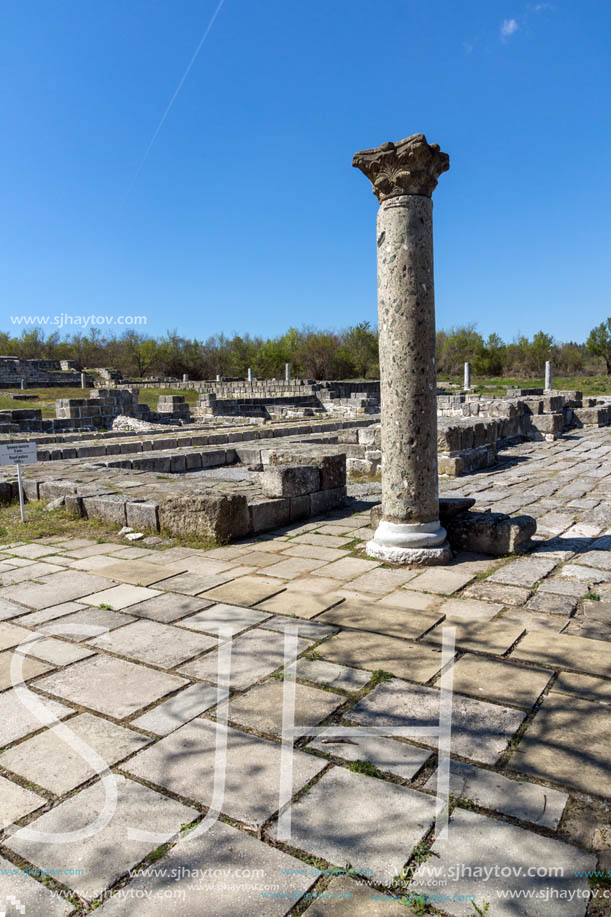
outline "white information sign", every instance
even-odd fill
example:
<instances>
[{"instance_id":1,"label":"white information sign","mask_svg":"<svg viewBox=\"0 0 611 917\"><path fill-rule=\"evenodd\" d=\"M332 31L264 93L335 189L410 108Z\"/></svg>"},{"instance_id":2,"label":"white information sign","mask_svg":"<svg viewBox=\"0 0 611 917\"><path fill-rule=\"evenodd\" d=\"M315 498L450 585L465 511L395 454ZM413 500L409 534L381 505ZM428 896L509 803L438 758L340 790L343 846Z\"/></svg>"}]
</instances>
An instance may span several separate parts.
<instances>
[{"instance_id":1,"label":"white information sign","mask_svg":"<svg viewBox=\"0 0 611 917\"><path fill-rule=\"evenodd\" d=\"M0 465L33 463L37 461L37 446L35 442L16 442L14 443L0 443Z\"/></svg>"}]
</instances>

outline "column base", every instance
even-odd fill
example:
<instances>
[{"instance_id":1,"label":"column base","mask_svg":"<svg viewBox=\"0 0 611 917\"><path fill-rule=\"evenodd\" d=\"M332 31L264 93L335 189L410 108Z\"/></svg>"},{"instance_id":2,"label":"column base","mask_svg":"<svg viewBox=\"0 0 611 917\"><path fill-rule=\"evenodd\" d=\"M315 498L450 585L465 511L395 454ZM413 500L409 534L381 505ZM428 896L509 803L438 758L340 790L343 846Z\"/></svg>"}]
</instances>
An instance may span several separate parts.
<instances>
[{"instance_id":1,"label":"column base","mask_svg":"<svg viewBox=\"0 0 611 917\"><path fill-rule=\"evenodd\" d=\"M390 563L405 565L413 564L424 565L447 564L452 556L445 530L438 521L427 523L414 524L392 523L382 519L372 540L367 543L366 552L368 556Z\"/></svg>"}]
</instances>

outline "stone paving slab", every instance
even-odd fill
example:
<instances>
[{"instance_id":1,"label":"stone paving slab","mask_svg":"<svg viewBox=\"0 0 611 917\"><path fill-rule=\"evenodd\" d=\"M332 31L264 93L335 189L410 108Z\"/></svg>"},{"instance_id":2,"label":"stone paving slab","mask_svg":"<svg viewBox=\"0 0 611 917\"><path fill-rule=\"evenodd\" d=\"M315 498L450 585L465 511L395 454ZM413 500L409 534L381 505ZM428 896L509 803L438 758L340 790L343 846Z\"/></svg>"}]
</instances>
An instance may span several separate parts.
<instances>
[{"instance_id":1,"label":"stone paving slab","mask_svg":"<svg viewBox=\"0 0 611 917\"><path fill-rule=\"evenodd\" d=\"M347 550L328 547L320 547L312 545L298 544L293 545L289 544L282 553L287 556L305 558L329 562L340 559L348 554ZM246 558L246 562L253 563L252 554L248 554ZM270 560L273 561L268 554L268 563L262 565L267 566Z\"/></svg>"},{"instance_id":2,"label":"stone paving slab","mask_svg":"<svg viewBox=\"0 0 611 917\"><path fill-rule=\"evenodd\" d=\"M441 621L443 616L440 612L421 610L408 610L394 606L375 606L375 611L369 604L362 604L353 600L348 600L322 614L316 619L345 627L374 632L398 637L411 638L417 638Z\"/></svg>"},{"instance_id":3,"label":"stone paving slab","mask_svg":"<svg viewBox=\"0 0 611 917\"><path fill-rule=\"evenodd\" d=\"M358 691L370 681L371 677L370 673L357 669L339 665L316 658L309 660L306 656L297 660L296 669L297 677L333 688L337 688L347 691Z\"/></svg>"},{"instance_id":4,"label":"stone paving slab","mask_svg":"<svg viewBox=\"0 0 611 917\"><path fill-rule=\"evenodd\" d=\"M518 627L529 633L533 631L550 631L558 633L566 630L569 620L566 616L547 613L536 612L531 609L524 608L516 609L505 610L499 619L509 625Z\"/></svg>"},{"instance_id":5,"label":"stone paving slab","mask_svg":"<svg viewBox=\"0 0 611 917\"><path fill-rule=\"evenodd\" d=\"M475 573L457 568L435 567L421 573L407 582L404 588L444 595L450 595L464 587L475 578Z\"/></svg>"},{"instance_id":6,"label":"stone paving slab","mask_svg":"<svg viewBox=\"0 0 611 917\"><path fill-rule=\"evenodd\" d=\"M608 705L559 694L550 694L546 698L519 744L508 765L511 770L528 774L588 793L611 798L611 784L609 780L609 748L611 744L611 719Z\"/></svg>"},{"instance_id":7,"label":"stone paving slab","mask_svg":"<svg viewBox=\"0 0 611 917\"><path fill-rule=\"evenodd\" d=\"M251 606L270 598L284 590L284 583L280 580L258 576L250 576L246 575L233 580L225 584L209 590L205 597L212 601L238 605Z\"/></svg>"},{"instance_id":8,"label":"stone paving slab","mask_svg":"<svg viewBox=\"0 0 611 917\"><path fill-rule=\"evenodd\" d=\"M27 658L32 657L49 663L53 666L65 666L94 655L94 651L88 648L50 637L39 638L40 634L32 634L32 641L25 645L23 655Z\"/></svg>"},{"instance_id":9,"label":"stone paving slab","mask_svg":"<svg viewBox=\"0 0 611 917\"><path fill-rule=\"evenodd\" d=\"M37 688L66 700L118 719L126 717L186 684L185 679L158 671L117 658L97 655L37 681Z\"/></svg>"},{"instance_id":10,"label":"stone paving slab","mask_svg":"<svg viewBox=\"0 0 611 917\"><path fill-rule=\"evenodd\" d=\"M0 622L0 651L13 648L32 636L32 632L18 625L8 622Z\"/></svg>"},{"instance_id":11,"label":"stone paving slab","mask_svg":"<svg viewBox=\"0 0 611 917\"><path fill-rule=\"evenodd\" d=\"M117 780L117 806L111 821L100 831L87 839L57 844L25 839L18 833L5 843L8 847L40 868L48 870L66 870L62 875L62 882L87 900L93 900L157 846L160 841L133 839L127 834L130 828L160 834L168 839L199 815L196 810L166 797L149 788L123 778ZM42 832L74 832L94 822L104 809L105 789L99 781L44 814L30 824L30 829ZM76 863L83 875L70 875Z\"/></svg>"},{"instance_id":12,"label":"stone paving slab","mask_svg":"<svg viewBox=\"0 0 611 917\"><path fill-rule=\"evenodd\" d=\"M509 741L524 719L524 712L454 694L453 698L451 744L452 753L483 763L494 764L506 748ZM440 692L436 689L411 684L396 679L389 683L379 685L346 714L347 719L366 726L437 727L439 722ZM415 741L428 747L436 747L438 743L437 737L420 736Z\"/></svg>"},{"instance_id":13,"label":"stone paving slab","mask_svg":"<svg viewBox=\"0 0 611 917\"><path fill-rule=\"evenodd\" d=\"M569 618L575 611L577 607L577 599L572 597L555 594L538 592L527 601L525 608L538 612L564 615Z\"/></svg>"},{"instance_id":14,"label":"stone paving slab","mask_svg":"<svg viewBox=\"0 0 611 917\"><path fill-rule=\"evenodd\" d=\"M86 604L94 606L107 605L115 611L119 611L130 606L159 595L159 591L127 584L122 584L82 597L82 602Z\"/></svg>"},{"instance_id":15,"label":"stone paving slab","mask_svg":"<svg viewBox=\"0 0 611 917\"><path fill-rule=\"evenodd\" d=\"M279 735L282 731L283 707L285 682L275 680L256 685L243 694L231 701L229 705L229 720L241 726L266 733ZM297 683L295 690L294 723L296 727L317 725L326 718L344 702L344 696Z\"/></svg>"},{"instance_id":16,"label":"stone paving slab","mask_svg":"<svg viewBox=\"0 0 611 917\"><path fill-rule=\"evenodd\" d=\"M419 575L418 570L400 568L396 569L391 569L387 567L379 567L361 575L351 581L351 587L372 594L385 595L399 588Z\"/></svg>"},{"instance_id":17,"label":"stone paving slab","mask_svg":"<svg viewBox=\"0 0 611 917\"><path fill-rule=\"evenodd\" d=\"M13 569L6 568L0 575L2 586L8 586L18 584L26 581L39 579L46 575L49 575L64 570L63 566L53 563L42 562L35 563L30 566Z\"/></svg>"},{"instance_id":18,"label":"stone paving slab","mask_svg":"<svg viewBox=\"0 0 611 917\"><path fill-rule=\"evenodd\" d=\"M39 610L62 603L79 599L86 595L108 588L109 580L102 577L89 574L71 571L66 571L53 574L43 583L20 584L0 590L0 598L15 601L32 609Z\"/></svg>"},{"instance_id":19,"label":"stone paving slab","mask_svg":"<svg viewBox=\"0 0 611 917\"><path fill-rule=\"evenodd\" d=\"M221 603L217 603L209 606L204 610L181 620L176 626L219 636L219 629L230 629L232 637L246 629L257 625L266 620L269 616L259 610Z\"/></svg>"},{"instance_id":20,"label":"stone paving slab","mask_svg":"<svg viewBox=\"0 0 611 917\"><path fill-rule=\"evenodd\" d=\"M313 574L346 581L351 580L380 566L378 562L352 557L346 557L320 567Z\"/></svg>"},{"instance_id":21,"label":"stone paving slab","mask_svg":"<svg viewBox=\"0 0 611 917\"><path fill-rule=\"evenodd\" d=\"M118 582L131 584L137 586L149 586L161 580L165 580L184 572L184 568L179 563L175 566L164 566L139 560L115 562L104 568L104 575Z\"/></svg>"},{"instance_id":22,"label":"stone paving slab","mask_svg":"<svg viewBox=\"0 0 611 917\"><path fill-rule=\"evenodd\" d=\"M257 605L257 610L279 615L290 613L304 619L309 619L315 617L329 608L342 602L343 598L339 594L330 592L325 595L319 595L311 593L299 593L287 590Z\"/></svg>"},{"instance_id":23,"label":"stone paving slab","mask_svg":"<svg viewBox=\"0 0 611 917\"><path fill-rule=\"evenodd\" d=\"M574 878L575 871L594 870L596 860L594 856L555 839L545 837L516 826L500 822L478 813L458 809L450 820L447 840L435 840L432 848L435 858L432 862L441 869L439 875L448 877L448 884L443 889L444 894L464 900L443 901L446 913L460 917L470 917L474 912L469 896L474 895L479 908L487 902L494 917L549 917L584 917L587 904L587 878ZM416 873L419 883L412 886L414 893L437 893L439 886L428 888L425 863ZM535 898L520 898L517 906L515 898L502 898L498 892L532 890L542 896ZM527 878L521 871L529 866L539 867L549 872L547 876ZM550 897L548 889L581 892L583 897ZM561 879L549 875L551 867L564 871ZM474 867L487 868L483 875L473 872ZM507 869L501 876L495 875L495 869ZM450 870L458 865L459 878ZM464 875L463 865L471 870Z\"/></svg>"},{"instance_id":24,"label":"stone paving slab","mask_svg":"<svg viewBox=\"0 0 611 917\"><path fill-rule=\"evenodd\" d=\"M553 830L558 827L568 800L568 794L540 784L514 780L495 772L461 762L452 761L451 765L450 782L450 794L501 814ZM435 793L437 791L437 770L423 786Z\"/></svg>"},{"instance_id":25,"label":"stone paving slab","mask_svg":"<svg viewBox=\"0 0 611 917\"><path fill-rule=\"evenodd\" d=\"M257 628L235 638L232 643L230 677L231 689L242 690L285 664L284 655L284 634L266 631ZM212 651L199 659L182 666L178 671L188 677L193 677L217 684L218 678L218 651ZM303 652L312 641L302 638L297 638L297 654Z\"/></svg>"},{"instance_id":26,"label":"stone paving slab","mask_svg":"<svg viewBox=\"0 0 611 917\"><path fill-rule=\"evenodd\" d=\"M0 754L0 765L13 773L58 795L62 795L95 776L97 772L74 750L52 731L48 729ZM65 723L70 730L96 752L109 766L139 750L150 741L144 736L99 717L88 714L81 714Z\"/></svg>"},{"instance_id":27,"label":"stone paving slab","mask_svg":"<svg viewBox=\"0 0 611 917\"><path fill-rule=\"evenodd\" d=\"M82 606L81 610L66 615L62 615L58 618L42 624L38 628L40 632L63 637L76 642L82 642L88 640L93 635L87 630L93 626L100 628L105 628L111 631L137 620L133 615L95 607ZM70 631L66 630L70 626Z\"/></svg>"},{"instance_id":28,"label":"stone paving slab","mask_svg":"<svg viewBox=\"0 0 611 917\"><path fill-rule=\"evenodd\" d=\"M167 592L129 607L129 614L158 621L162 623L169 623L200 611L211 606L212 602L202 598Z\"/></svg>"},{"instance_id":29,"label":"stone paving slab","mask_svg":"<svg viewBox=\"0 0 611 917\"><path fill-rule=\"evenodd\" d=\"M427 832L434 819L435 799L415 790L361 774L353 773L341 767L333 767L291 809L291 845L312 856L322 857L334 865L344 867L348 862L354 870L368 870L368 876L379 882L390 884L406 862L413 848Z\"/></svg>"},{"instance_id":30,"label":"stone paving slab","mask_svg":"<svg viewBox=\"0 0 611 917\"><path fill-rule=\"evenodd\" d=\"M466 597L489 602L512 606L519 606L524 604L531 594L531 590L527 588L518 586L507 585L496 583L491 583L488 579L473 583L467 588L463 594Z\"/></svg>"},{"instance_id":31,"label":"stone paving slab","mask_svg":"<svg viewBox=\"0 0 611 917\"><path fill-rule=\"evenodd\" d=\"M513 586L520 586L531 587L550 573L557 564L556 559L541 557L524 557L512 561L504 565L489 576L486 582L506 584Z\"/></svg>"},{"instance_id":32,"label":"stone paving slab","mask_svg":"<svg viewBox=\"0 0 611 917\"><path fill-rule=\"evenodd\" d=\"M39 721L24 705L20 699L16 689L12 688L0 695L0 747L5 746L21 738L42 728L44 724ZM48 710L60 720L74 712L73 709L47 698L38 698Z\"/></svg>"},{"instance_id":33,"label":"stone paving slab","mask_svg":"<svg viewBox=\"0 0 611 917\"><path fill-rule=\"evenodd\" d=\"M38 659L27 656L21 660L22 662L22 668L21 677L19 683L32 679L51 670L52 667L46 663ZM14 684L11 672L11 663L13 658L14 652L10 651L0 652L0 691L3 691Z\"/></svg>"},{"instance_id":34,"label":"stone paving slab","mask_svg":"<svg viewBox=\"0 0 611 917\"><path fill-rule=\"evenodd\" d=\"M366 914L370 917L406 917L406 907L397 900L391 900L393 896L389 894L387 900L382 900L383 894L376 891L368 886L354 881L346 877L335 878L330 884L310 906L305 913L309 917L354 917L354 915Z\"/></svg>"},{"instance_id":35,"label":"stone paving slab","mask_svg":"<svg viewBox=\"0 0 611 917\"><path fill-rule=\"evenodd\" d=\"M462 618L474 621L488 621L495 617L504 607L502 604L479 601L474 599L450 598L442 603L438 610L449 618Z\"/></svg>"},{"instance_id":36,"label":"stone paving slab","mask_svg":"<svg viewBox=\"0 0 611 917\"><path fill-rule=\"evenodd\" d=\"M559 669L570 669L598 675L607 676L611 670L611 645L599 640L591 640L575 636L537 632L532 632L525 635L511 654L511 658L547 665Z\"/></svg>"},{"instance_id":37,"label":"stone paving slab","mask_svg":"<svg viewBox=\"0 0 611 917\"><path fill-rule=\"evenodd\" d=\"M338 632L338 628L319 619L315 621L305 621L298 618L285 615L275 615L268 618L261 624L261 628L284 633L287 627L296 627L299 636L318 641L326 637L334 634Z\"/></svg>"},{"instance_id":38,"label":"stone paving slab","mask_svg":"<svg viewBox=\"0 0 611 917\"><path fill-rule=\"evenodd\" d=\"M437 610L441 604L441 600L439 596L432 594L422 593L412 590L398 589L377 600L376 605L384 607L387 606L404 608L412 610Z\"/></svg>"},{"instance_id":39,"label":"stone paving slab","mask_svg":"<svg viewBox=\"0 0 611 917\"><path fill-rule=\"evenodd\" d=\"M216 917L283 917L315 881L316 872L303 869L303 862L231 826L218 821L207 831L194 839L184 838L156 863L156 876L137 876L125 888L122 895L115 895L104 904L99 912L105 917L164 917L169 913L187 917L202 917L209 903ZM250 888L251 884L280 888L278 895L266 897ZM232 880L234 876L240 876L240 870L258 877L256 883ZM172 900L163 894L173 890L185 897ZM202 879L193 878L203 869L211 871Z\"/></svg>"},{"instance_id":40,"label":"stone paving slab","mask_svg":"<svg viewBox=\"0 0 611 917\"><path fill-rule=\"evenodd\" d=\"M38 611L23 613L25 609L21 608L19 610L20 617L15 619L15 623L25 626L32 627L36 627L47 622L84 609L87 607L79 602L67 602Z\"/></svg>"},{"instance_id":41,"label":"stone paving slab","mask_svg":"<svg viewBox=\"0 0 611 917\"><path fill-rule=\"evenodd\" d=\"M377 736L360 736L347 738L327 736L324 732L320 737L308 743L308 747L329 755L351 762L359 761L373 763L380 771L392 774L407 780L411 780L431 756L430 750L389 738Z\"/></svg>"},{"instance_id":42,"label":"stone paving slab","mask_svg":"<svg viewBox=\"0 0 611 917\"><path fill-rule=\"evenodd\" d=\"M0 901L7 904L7 914L11 914L9 902L11 896L17 900L22 911L15 909L14 914L23 914L29 917L65 917L73 912L73 905L54 891L46 887L24 872L19 872L13 863L0 856Z\"/></svg>"},{"instance_id":43,"label":"stone paving slab","mask_svg":"<svg viewBox=\"0 0 611 917\"><path fill-rule=\"evenodd\" d=\"M204 719L197 719L181 727L154 745L135 756L122 768L133 775L207 806L211 805L214 787L214 767L217 739L217 724ZM260 827L278 808L281 747L267 740L227 727L227 760L224 792L220 808L224 814L253 827ZM293 756L293 792L297 792L327 765L325 761L295 749Z\"/></svg>"},{"instance_id":44,"label":"stone paving slab","mask_svg":"<svg viewBox=\"0 0 611 917\"><path fill-rule=\"evenodd\" d=\"M18 616L23 615L24 609L20 606L12 603L4 599L0 599L0 621L18 617Z\"/></svg>"},{"instance_id":45,"label":"stone paving slab","mask_svg":"<svg viewBox=\"0 0 611 917\"><path fill-rule=\"evenodd\" d=\"M92 638L88 642L92 646L126 657L163 668L171 669L191 658L218 645L216 638L153 621L140 620L107 634Z\"/></svg>"},{"instance_id":46,"label":"stone paving slab","mask_svg":"<svg viewBox=\"0 0 611 917\"><path fill-rule=\"evenodd\" d=\"M265 568L265 575L276 577L286 580L299 578L298 577L311 572L324 565L327 561L323 560L300 557L285 558Z\"/></svg>"},{"instance_id":47,"label":"stone paving slab","mask_svg":"<svg viewBox=\"0 0 611 917\"><path fill-rule=\"evenodd\" d=\"M163 736L167 735L212 707L227 697L229 692L216 686L194 684L184 689L174 696L163 702L130 723L136 727Z\"/></svg>"},{"instance_id":48,"label":"stone paving slab","mask_svg":"<svg viewBox=\"0 0 611 917\"><path fill-rule=\"evenodd\" d=\"M374 672L379 669L413 681L426 682L439 672L441 665L441 650L420 644L411 643L388 636L364 632L342 632L320 646L317 651L325 660Z\"/></svg>"},{"instance_id":49,"label":"stone paving slab","mask_svg":"<svg viewBox=\"0 0 611 917\"><path fill-rule=\"evenodd\" d=\"M513 645L523 632L523 628L506 623L503 619L491 622L474 621L461 618L452 618L448 617L435 628L424 636L425 641L441 645L443 638L443 628L456 628L455 643L458 648L477 651L497 655L502 655Z\"/></svg>"},{"instance_id":50,"label":"stone paving slab","mask_svg":"<svg viewBox=\"0 0 611 917\"><path fill-rule=\"evenodd\" d=\"M601 678L566 672L561 672L552 686L550 693L558 693L575 695L587 700L611 703L611 681Z\"/></svg>"},{"instance_id":51,"label":"stone paving slab","mask_svg":"<svg viewBox=\"0 0 611 917\"><path fill-rule=\"evenodd\" d=\"M0 828L4 828L12 823L46 804L47 800L30 790L23 787L0 775Z\"/></svg>"},{"instance_id":52,"label":"stone paving slab","mask_svg":"<svg viewBox=\"0 0 611 917\"><path fill-rule=\"evenodd\" d=\"M454 691L498 702L529 708L535 703L549 682L552 675L549 671L516 665L502 660L489 659L478 655L466 654L453 665L453 687Z\"/></svg>"}]
</instances>

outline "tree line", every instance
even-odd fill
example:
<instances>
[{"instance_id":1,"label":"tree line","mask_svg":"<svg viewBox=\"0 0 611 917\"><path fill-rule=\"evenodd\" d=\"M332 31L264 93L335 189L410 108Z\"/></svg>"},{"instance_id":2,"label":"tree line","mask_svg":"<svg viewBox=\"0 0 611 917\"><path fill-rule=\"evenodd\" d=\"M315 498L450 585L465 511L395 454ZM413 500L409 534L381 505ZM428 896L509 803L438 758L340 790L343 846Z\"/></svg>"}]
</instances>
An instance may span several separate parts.
<instances>
[{"instance_id":1,"label":"tree line","mask_svg":"<svg viewBox=\"0 0 611 917\"><path fill-rule=\"evenodd\" d=\"M290 329L283 335L272 338L249 335L216 335L203 340L184 337L175 330L155 339L131 330L120 336L106 336L94 327L86 334L77 333L62 338L58 333L47 335L40 329L24 330L18 337L0 331L0 353L26 359L70 359L76 361L78 368L110 367L121 371L126 378L181 376L186 373L193 379L214 379L217 374L227 377L245 377L250 367L257 378L283 378L285 363L290 363L293 377L321 379L379 378L378 332L366 321L341 330ZM465 361L471 362L473 375L536 377L542 376L546 359L553 361L555 374L566 375L602 372L611 374L611 316L591 331L586 343L560 342L541 330L531 338L521 335L506 343L495 333L483 338L471 324L437 332L437 366L440 375L460 375Z\"/></svg>"}]
</instances>

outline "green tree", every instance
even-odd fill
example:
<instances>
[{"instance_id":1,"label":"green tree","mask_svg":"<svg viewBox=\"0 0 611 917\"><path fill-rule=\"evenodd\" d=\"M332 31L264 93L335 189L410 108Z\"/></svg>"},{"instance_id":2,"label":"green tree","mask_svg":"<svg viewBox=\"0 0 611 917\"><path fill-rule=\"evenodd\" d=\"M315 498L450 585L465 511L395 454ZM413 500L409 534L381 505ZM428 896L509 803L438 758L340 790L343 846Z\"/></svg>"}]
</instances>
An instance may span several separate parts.
<instances>
[{"instance_id":1,"label":"green tree","mask_svg":"<svg viewBox=\"0 0 611 917\"><path fill-rule=\"evenodd\" d=\"M593 354L599 357L602 357L605 362L607 374L611 375L611 317L610 317L591 330L587 342L588 350Z\"/></svg>"}]
</instances>

